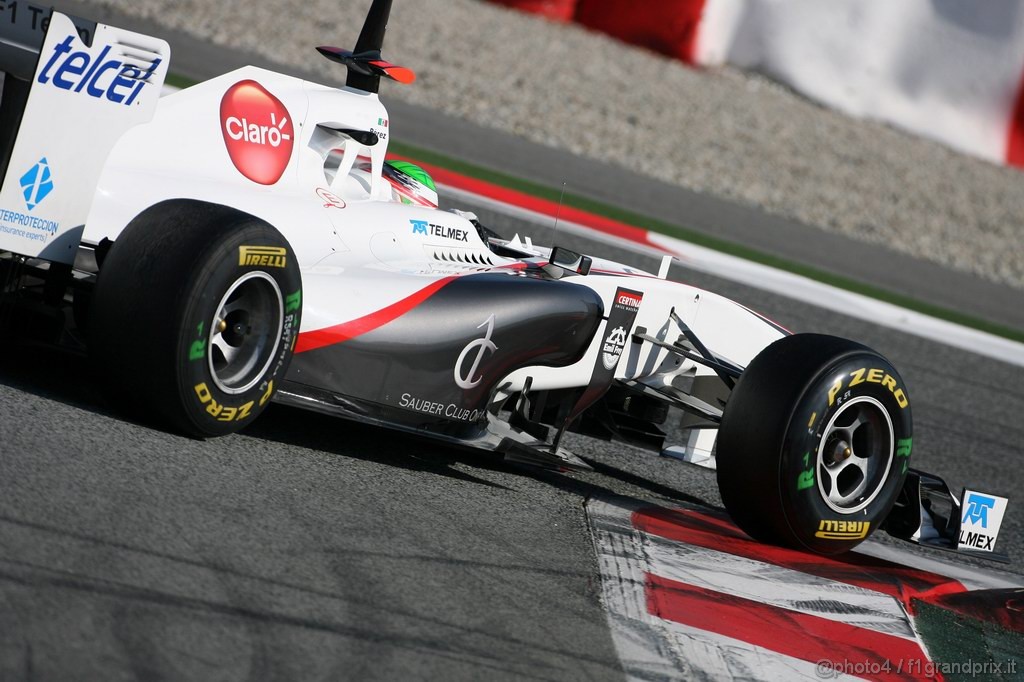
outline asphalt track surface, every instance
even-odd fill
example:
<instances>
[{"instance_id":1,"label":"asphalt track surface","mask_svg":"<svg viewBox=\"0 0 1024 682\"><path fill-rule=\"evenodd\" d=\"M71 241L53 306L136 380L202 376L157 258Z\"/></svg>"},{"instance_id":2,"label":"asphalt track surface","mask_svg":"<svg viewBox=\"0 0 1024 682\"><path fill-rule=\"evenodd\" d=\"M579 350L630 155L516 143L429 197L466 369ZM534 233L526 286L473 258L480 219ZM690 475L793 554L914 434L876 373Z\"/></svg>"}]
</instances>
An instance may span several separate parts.
<instances>
[{"instance_id":1,"label":"asphalt track surface","mask_svg":"<svg viewBox=\"0 0 1024 682\"><path fill-rule=\"evenodd\" d=\"M712 473L629 448L574 437L568 444L597 468L595 473L566 475L513 468L490 455L464 452L277 405L243 434L204 443L126 421L100 399L86 360L53 352L24 349L3 353L0 371L0 679L227 679L618 679L622 677L599 598L600 582L582 505L595 493L720 506ZM971 485L1012 496L1021 488L1021 369L676 267L671 275L744 301L794 330L821 331L858 338L890 357L904 374L914 408L916 465L944 475L952 486ZM1001 544L1019 559L1010 569L1022 575L1021 507L1018 499L1003 527ZM482 218L501 232L523 232L546 242L551 230L480 211ZM613 255L607 246L558 234L555 241L598 255ZM655 259L617 253L629 263L656 269Z\"/></svg>"}]
</instances>

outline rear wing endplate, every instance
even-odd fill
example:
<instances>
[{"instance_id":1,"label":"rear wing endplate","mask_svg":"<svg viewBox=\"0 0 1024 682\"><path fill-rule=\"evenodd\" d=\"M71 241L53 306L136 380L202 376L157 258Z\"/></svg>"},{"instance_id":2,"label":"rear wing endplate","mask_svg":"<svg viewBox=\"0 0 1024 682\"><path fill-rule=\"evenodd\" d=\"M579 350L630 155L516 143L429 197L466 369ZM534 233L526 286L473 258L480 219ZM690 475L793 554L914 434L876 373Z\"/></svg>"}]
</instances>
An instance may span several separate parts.
<instances>
[{"instance_id":1,"label":"rear wing endplate","mask_svg":"<svg viewBox=\"0 0 1024 682\"><path fill-rule=\"evenodd\" d=\"M163 40L101 24L75 23L69 16L53 11L45 24L45 37L37 43L43 23L25 25L19 22L5 28L0 36L0 66L5 74L0 119L17 121L17 131L0 150L2 181L0 188L0 250L69 264L73 262L102 169L113 146L128 129L152 119L167 71L171 50ZM29 13L34 6L18 2L18 11Z\"/></svg>"}]
</instances>

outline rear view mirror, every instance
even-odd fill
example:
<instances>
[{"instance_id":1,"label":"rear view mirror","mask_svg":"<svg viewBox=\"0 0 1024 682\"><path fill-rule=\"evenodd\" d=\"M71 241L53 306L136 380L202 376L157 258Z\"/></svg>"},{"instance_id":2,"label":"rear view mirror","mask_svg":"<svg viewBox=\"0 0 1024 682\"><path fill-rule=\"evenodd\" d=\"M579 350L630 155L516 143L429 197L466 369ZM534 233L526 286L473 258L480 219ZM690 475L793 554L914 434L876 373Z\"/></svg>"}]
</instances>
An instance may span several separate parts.
<instances>
[{"instance_id":1,"label":"rear view mirror","mask_svg":"<svg viewBox=\"0 0 1024 682\"><path fill-rule=\"evenodd\" d=\"M569 250L562 247L553 247L550 257L550 263L564 269L580 275L585 275L589 274L592 264L592 258Z\"/></svg>"}]
</instances>

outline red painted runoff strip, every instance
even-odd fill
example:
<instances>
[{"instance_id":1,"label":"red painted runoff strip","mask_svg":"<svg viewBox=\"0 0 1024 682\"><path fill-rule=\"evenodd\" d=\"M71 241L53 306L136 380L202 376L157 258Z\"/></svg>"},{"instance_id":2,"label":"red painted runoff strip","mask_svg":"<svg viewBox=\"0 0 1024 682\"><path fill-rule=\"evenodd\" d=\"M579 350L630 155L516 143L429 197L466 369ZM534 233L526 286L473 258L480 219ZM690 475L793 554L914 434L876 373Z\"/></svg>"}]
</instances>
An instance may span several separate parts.
<instances>
[{"instance_id":1,"label":"red painted runoff strip","mask_svg":"<svg viewBox=\"0 0 1024 682\"><path fill-rule=\"evenodd\" d=\"M705 0L666 0L644 3L641 10L636 0L579 0L574 19L578 23L590 29L603 32L625 42L651 49L682 60L690 65L696 63L696 49L699 39Z\"/></svg>"},{"instance_id":2,"label":"red painted runoff strip","mask_svg":"<svg viewBox=\"0 0 1024 682\"><path fill-rule=\"evenodd\" d=\"M1006 164L1024 168L1024 74L1021 79L1018 85L1014 108L1010 119L1006 147Z\"/></svg>"},{"instance_id":3,"label":"red painted runoff strip","mask_svg":"<svg viewBox=\"0 0 1024 682\"><path fill-rule=\"evenodd\" d=\"M389 159L410 161L424 168L436 182L549 216L580 224L590 228L663 251L665 250L649 239L647 230L602 216L564 205L560 209L558 203L510 189L433 165L425 163L413 158L397 155L389 155Z\"/></svg>"},{"instance_id":4,"label":"red painted runoff strip","mask_svg":"<svg viewBox=\"0 0 1024 682\"><path fill-rule=\"evenodd\" d=\"M908 610L912 608L911 599L928 599L939 595L963 592L967 589L957 580L933 573L854 553L847 553L836 557L822 556L756 542L744 534L727 519L700 512L652 507L634 512L631 522L636 529L668 539L769 563L835 581L858 586L892 596L900 600Z\"/></svg>"},{"instance_id":5,"label":"red painted runoff strip","mask_svg":"<svg viewBox=\"0 0 1024 682\"><path fill-rule=\"evenodd\" d=\"M300 333L294 353L300 353L343 342L367 333L399 317L423 302L456 278L452 276L436 281L411 295L375 312L345 323L317 330Z\"/></svg>"},{"instance_id":6,"label":"red painted runoff strip","mask_svg":"<svg viewBox=\"0 0 1024 682\"><path fill-rule=\"evenodd\" d=\"M870 680L940 679L924 677L933 667L915 641L808 614L792 611L752 600L683 583L648 573L645 582L647 609L654 616L739 640L789 656L821 665L827 661L831 670Z\"/></svg>"}]
</instances>

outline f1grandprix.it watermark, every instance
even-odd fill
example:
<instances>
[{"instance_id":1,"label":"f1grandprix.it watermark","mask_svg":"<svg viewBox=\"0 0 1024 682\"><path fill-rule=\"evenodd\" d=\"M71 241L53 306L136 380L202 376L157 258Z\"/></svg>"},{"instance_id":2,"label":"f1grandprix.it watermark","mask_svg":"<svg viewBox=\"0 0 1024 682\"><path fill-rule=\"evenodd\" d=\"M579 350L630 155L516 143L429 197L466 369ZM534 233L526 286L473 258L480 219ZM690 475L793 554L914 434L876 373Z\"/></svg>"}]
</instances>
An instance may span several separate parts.
<instances>
[{"instance_id":1,"label":"f1grandprix.it watermark","mask_svg":"<svg viewBox=\"0 0 1024 682\"><path fill-rule=\"evenodd\" d=\"M968 660L962 661L932 661L923 657L919 658L901 659L865 660L861 661L824 659L817 662L814 674L821 679L834 679L844 676L851 676L871 678L893 676L898 677L903 676L921 679L932 679L951 676L976 677L983 676L987 679L997 679L1016 675L1018 661L1011 659L1002 662Z\"/></svg>"}]
</instances>

